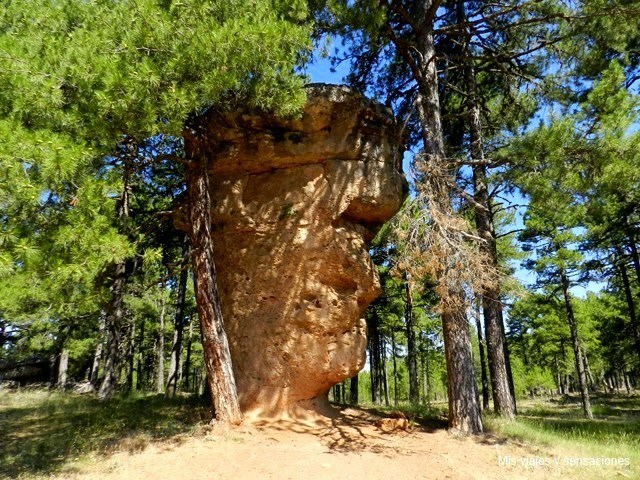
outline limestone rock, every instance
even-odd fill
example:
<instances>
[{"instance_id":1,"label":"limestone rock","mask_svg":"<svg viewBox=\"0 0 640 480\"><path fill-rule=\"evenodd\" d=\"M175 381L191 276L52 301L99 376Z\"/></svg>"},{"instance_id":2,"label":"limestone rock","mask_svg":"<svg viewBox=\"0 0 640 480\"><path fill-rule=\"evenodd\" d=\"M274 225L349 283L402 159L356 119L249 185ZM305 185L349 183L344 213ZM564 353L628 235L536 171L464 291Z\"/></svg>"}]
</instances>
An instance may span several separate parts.
<instances>
[{"instance_id":1,"label":"limestone rock","mask_svg":"<svg viewBox=\"0 0 640 480\"><path fill-rule=\"evenodd\" d=\"M380 105L345 87L317 85L308 88L308 101L301 118L288 120L249 111L207 115L203 136L209 162L213 233L219 290L240 401L246 415L299 417L301 407L320 404L331 386L355 375L364 365L366 340L365 307L380 294L379 282L366 247L381 225L397 212L406 194L406 183L401 173L401 153L396 146L397 125L389 112Z\"/></svg>"}]
</instances>

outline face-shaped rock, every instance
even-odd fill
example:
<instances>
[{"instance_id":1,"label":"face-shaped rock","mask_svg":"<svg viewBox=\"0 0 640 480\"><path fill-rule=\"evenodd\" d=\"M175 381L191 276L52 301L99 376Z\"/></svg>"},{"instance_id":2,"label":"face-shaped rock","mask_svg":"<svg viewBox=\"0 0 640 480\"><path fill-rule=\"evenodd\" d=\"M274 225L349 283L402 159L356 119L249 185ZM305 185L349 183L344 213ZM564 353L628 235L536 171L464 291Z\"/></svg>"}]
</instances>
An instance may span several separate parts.
<instances>
[{"instance_id":1,"label":"face-shaped rock","mask_svg":"<svg viewBox=\"0 0 640 480\"><path fill-rule=\"evenodd\" d=\"M290 120L243 112L213 117L206 127L207 145L214 145L210 158L213 236L219 289L242 410L264 416L296 415L299 404L324 396L332 385L355 375L364 365L366 340L364 309L379 293L378 279L366 248L378 228L397 212L405 195L405 183L400 171L400 155L394 136L398 130L387 110L344 87L315 86L308 89L308 101L302 119Z\"/></svg>"}]
</instances>

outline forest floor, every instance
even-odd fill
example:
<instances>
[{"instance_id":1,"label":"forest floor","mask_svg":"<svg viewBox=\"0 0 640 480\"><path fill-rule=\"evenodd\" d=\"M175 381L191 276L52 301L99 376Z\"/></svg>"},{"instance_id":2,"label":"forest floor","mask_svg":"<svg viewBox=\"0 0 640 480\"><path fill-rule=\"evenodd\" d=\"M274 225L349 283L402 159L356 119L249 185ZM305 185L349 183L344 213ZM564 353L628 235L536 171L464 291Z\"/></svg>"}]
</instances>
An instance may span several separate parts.
<instances>
[{"instance_id":1,"label":"forest floor","mask_svg":"<svg viewBox=\"0 0 640 480\"><path fill-rule=\"evenodd\" d=\"M38 391L0 392L0 478L139 479L278 479L471 479L640 478L640 396L600 397L594 400L596 421L581 420L575 399L521 401L521 415L517 422L506 424L491 418L485 420L489 433L471 438L457 438L447 433L445 420L433 409L428 416L415 416L408 431L403 420L380 420L394 415L390 412L363 408L339 408L334 418L308 423L251 424L226 431L206 424L207 410L196 398L166 400L160 396L132 397L101 403L91 397Z\"/></svg>"}]
</instances>

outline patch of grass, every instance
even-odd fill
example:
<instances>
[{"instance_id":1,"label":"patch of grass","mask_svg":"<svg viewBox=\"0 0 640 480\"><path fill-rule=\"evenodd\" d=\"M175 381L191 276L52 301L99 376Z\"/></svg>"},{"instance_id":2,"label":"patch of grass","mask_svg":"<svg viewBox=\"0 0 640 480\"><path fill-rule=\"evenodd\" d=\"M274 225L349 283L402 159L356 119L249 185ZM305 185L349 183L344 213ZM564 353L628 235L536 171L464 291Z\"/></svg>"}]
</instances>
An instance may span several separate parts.
<instances>
[{"instance_id":1,"label":"patch of grass","mask_svg":"<svg viewBox=\"0 0 640 480\"><path fill-rule=\"evenodd\" d=\"M24 478L36 475L50 475L67 468L69 462L80 460L90 454L103 454L118 450L141 451L151 442L194 432L198 425L210 418L209 408L197 397L177 397L173 399L166 399L161 395L133 396L118 398L102 402L93 397L39 390L18 392L0 392L0 478Z\"/></svg>"},{"instance_id":2,"label":"patch of grass","mask_svg":"<svg viewBox=\"0 0 640 480\"><path fill-rule=\"evenodd\" d=\"M542 447L547 455L564 459L579 458L621 458L628 459L630 465L619 467L571 467L568 478L640 478L640 396L615 397L608 395L599 395L592 398L594 420L588 420L583 417L579 399L569 398L558 400L542 400L522 402L519 406L519 414L516 422L505 422L490 416L485 417L485 425L488 431L525 443Z\"/></svg>"}]
</instances>

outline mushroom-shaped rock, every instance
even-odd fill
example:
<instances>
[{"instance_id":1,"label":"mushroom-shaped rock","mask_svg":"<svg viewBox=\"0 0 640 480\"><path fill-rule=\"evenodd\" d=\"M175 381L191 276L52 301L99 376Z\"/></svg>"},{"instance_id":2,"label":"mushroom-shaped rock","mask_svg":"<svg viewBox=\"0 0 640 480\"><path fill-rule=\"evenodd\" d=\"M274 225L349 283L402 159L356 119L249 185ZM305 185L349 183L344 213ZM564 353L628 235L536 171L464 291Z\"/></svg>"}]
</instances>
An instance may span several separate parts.
<instances>
[{"instance_id":1,"label":"mushroom-shaped rock","mask_svg":"<svg viewBox=\"0 0 640 480\"><path fill-rule=\"evenodd\" d=\"M246 415L265 417L300 417L306 409L323 407L329 387L358 373L365 363L366 329L364 310L380 293L379 281L366 247L381 225L398 211L406 194L406 183L401 173L401 152L397 142L398 128L389 110L346 87L314 85L307 88L308 99L301 118L285 119L250 111L206 114L199 137L209 165L213 241L222 307L241 407Z\"/></svg>"}]
</instances>

